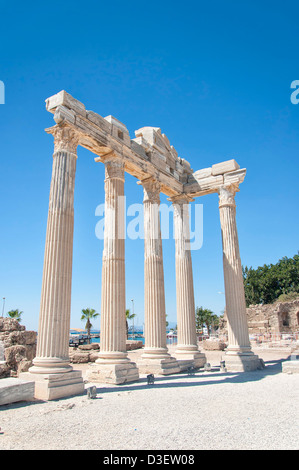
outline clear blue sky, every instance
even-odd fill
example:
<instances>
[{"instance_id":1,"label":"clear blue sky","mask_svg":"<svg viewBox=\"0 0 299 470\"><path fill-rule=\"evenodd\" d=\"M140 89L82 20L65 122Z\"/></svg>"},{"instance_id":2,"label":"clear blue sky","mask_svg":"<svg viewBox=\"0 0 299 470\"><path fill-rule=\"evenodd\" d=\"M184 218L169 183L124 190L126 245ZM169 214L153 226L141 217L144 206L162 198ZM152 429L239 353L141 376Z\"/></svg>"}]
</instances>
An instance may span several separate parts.
<instances>
[{"instance_id":1,"label":"clear blue sky","mask_svg":"<svg viewBox=\"0 0 299 470\"><path fill-rule=\"evenodd\" d=\"M159 126L183 158L188 159L194 171L233 157L248 173L237 197L237 218L242 264L255 267L268 263L275 263L283 256L293 256L298 250L299 105L290 103L291 81L299 79L298 56L298 2L248 1L152 1L74 2L49 2L0 2L0 80L5 83L5 104L0 106L0 221L0 307L2 313L2 298L6 297L5 312L17 308L22 309L25 328L37 330L53 147L53 139L43 131L55 123L45 108L44 99L64 89L102 116L112 115L127 125L132 139L136 129L145 126ZM102 242L95 237L95 209L104 199L104 166L95 163L90 152L79 147L76 181L72 309L71 327L81 327L80 314L82 308L92 307L100 312ZM196 305L210 308L219 315L224 308L223 282L221 238L217 194L199 199L203 205L204 239L202 249L192 253ZM126 287L128 308L133 298L139 325L143 318L143 240L126 241ZM176 322L174 260L174 240L163 242L167 315L169 321ZM133 177L127 175L125 187L128 203L142 202L142 191Z\"/></svg>"}]
</instances>

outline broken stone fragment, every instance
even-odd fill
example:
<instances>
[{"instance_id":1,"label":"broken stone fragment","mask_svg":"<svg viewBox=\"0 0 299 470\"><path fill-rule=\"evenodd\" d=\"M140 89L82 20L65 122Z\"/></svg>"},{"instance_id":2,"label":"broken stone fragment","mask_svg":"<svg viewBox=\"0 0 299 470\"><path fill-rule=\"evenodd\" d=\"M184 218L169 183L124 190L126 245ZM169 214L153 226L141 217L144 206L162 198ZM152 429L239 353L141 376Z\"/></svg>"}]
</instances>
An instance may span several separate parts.
<instances>
[{"instance_id":1,"label":"broken stone fragment","mask_svg":"<svg viewBox=\"0 0 299 470\"><path fill-rule=\"evenodd\" d=\"M215 176L234 171L239 169L240 167L237 162L233 159L231 160L226 161L216 164L212 165L212 175Z\"/></svg>"}]
</instances>

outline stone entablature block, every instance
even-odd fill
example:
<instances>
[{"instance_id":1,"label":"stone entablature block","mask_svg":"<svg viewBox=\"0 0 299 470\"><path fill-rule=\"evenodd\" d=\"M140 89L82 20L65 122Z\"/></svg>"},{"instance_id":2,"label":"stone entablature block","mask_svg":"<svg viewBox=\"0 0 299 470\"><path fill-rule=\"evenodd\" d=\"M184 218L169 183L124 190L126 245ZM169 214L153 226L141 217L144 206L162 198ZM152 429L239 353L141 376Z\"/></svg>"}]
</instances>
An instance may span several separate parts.
<instances>
[{"instance_id":1,"label":"stone entablature block","mask_svg":"<svg viewBox=\"0 0 299 470\"><path fill-rule=\"evenodd\" d=\"M151 177L158 179L161 184L161 192L171 197L184 193L193 197L218 192L221 185L238 184L242 182L247 171L240 168L237 162L233 159L215 164L210 167L193 172L189 162L183 158L179 157L177 151L170 143L166 135L162 133L159 127L145 126L135 131L135 138L131 139L127 127L113 116L103 117L85 108L84 104L74 98L64 90L46 100L46 107L48 111L54 114L54 119L57 125L68 125L78 133L80 145L90 150L98 156L96 160L100 160L108 154L112 154L123 159L125 166L125 171L141 180Z\"/></svg>"}]
</instances>

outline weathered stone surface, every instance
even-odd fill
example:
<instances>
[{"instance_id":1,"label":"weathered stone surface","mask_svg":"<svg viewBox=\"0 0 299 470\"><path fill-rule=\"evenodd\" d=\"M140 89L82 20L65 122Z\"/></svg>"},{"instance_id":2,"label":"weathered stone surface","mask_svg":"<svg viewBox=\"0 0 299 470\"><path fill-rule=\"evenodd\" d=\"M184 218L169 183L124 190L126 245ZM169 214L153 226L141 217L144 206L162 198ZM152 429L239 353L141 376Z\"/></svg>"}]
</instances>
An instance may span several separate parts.
<instances>
[{"instance_id":1,"label":"weathered stone surface","mask_svg":"<svg viewBox=\"0 0 299 470\"><path fill-rule=\"evenodd\" d=\"M204 340L202 344L203 344L203 349L208 350L224 350L226 346L226 345L224 342L215 340Z\"/></svg>"},{"instance_id":2,"label":"weathered stone surface","mask_svg":"<svg viewBox=\"0 0 299 470\"><path fill-rule=\"evenodd\" d=\"M32 360L23 359L18 363L17 368L17 374L19 377L19 374L23 372L27 372L31 366L32 364Z\"/></svg>"},{"instance_id":3,"label":"weathered stone surface","mask_svg":"<svg viewBox=\"0 0 299 470\"><path fill-rule=\"evenodd\" d=\"M34 394L35 398L43 400L53 400L69 396L83 394L84 392L84 385L82 377L82 371L71 370L64 373L41 374L43 373L36 374L29 372L20 373L20 379L31 382L35 381L35 390Z\"/></svg>"},{"instance_id":4,"label":"weathered stone surface","mask_svg":"<svg viewBox=\"0 0 299 470\"><path fill-rule=\"evenodd\" d=\"M22 345L13 345L5 349L5 359L10 368L14 370L17 370L18 364L20 362L24 359L26 358L26 347Z\"/></svg>"},{"instance_id":5,"label":"weathered stone surface","mask_svg":"<svg viewBox=\"0 0 299 470\"><path fill-rule=\"evenodd\" d=\"M138 368L140 373L144 374L148 374L152 373L155 375L170 375L178 373L181 371L179 364L179 361L175 358L170 356L156 359L152 357L146 357L144 354L140 360L139 358L138 364Z\"/></svg>"},{"instance_id":6,"label":"weathered stone surface","mask_svg":"<svg viewBox=\"0 0 299 470\"><path fill-rule=\"evenodd\" d=\"M240 182L239 166L234 159L220 163L194 173L187 161L180 158L166 136L158 127L143 127L135 132L136 138L132 144L127 127L112 116L102 117L86 110L84 105L62 90L47 100L47 109L54 114L56 125L46 131L54 135L55 141L41 304L38 350L31 373L52 375L52 382L56 384L55 373L65 373L69 378L71 367L67 358L69 330L73 231L73 204L77 146L81 145L97 154L96 160L105 164L105 233L102 272L101 345L93 375L117 382L138 379L138 369L127 360L125 333L125 271L124 234L119 232L124 224L124 211L120 202L124 195L124 173L129 173L140 180L144 188L145 252L145 320L146 338L143 359L150 364L152 359L162 373L170 373L179 369L176 359L170 357L166 346L164 278L161 233L156 209L160 201L160 192L172 197L208 194L221 191L227 174L230 182ZM181 257L181 248L185 241L182 236L176 248L179 253L177 266L180 340L178 351L183 354L183 362L193 353L201 362L204 356L198 352L194 323L194 298L191 259L185 249ZM227 268L225 272L228 301L232 296L233 289L237 292L231 317L236 329L233 347L249 350L247 343L248 332L242 319L243 312L242 295L239 282L230 282ZM239 260L233 210L228 209L226 204L221 206L223 238L223 243L233 255L229 262L231 268L239 267ZM88 362L95 350L89 347L80 349L71 353L71 361ZM14 335L15 344L19 341L18 335ZM62 326L57 332L57 323Z\"/></svg>"},{"instance_id":7,"label":"weathered stone surface","mask_svg":"<svg viewBox=\"0 0 299 470\"><path fill-rule=\"evenodd\" d=\"M107 120L96 113L95 113L91 111L87 111L87 119L88 119L101 128L106 132L110 134L111 132L111 125Z\"/></svg>"},{"instance_id":8,"label":"weathered stone surface","mask_svg":"<svg viewBox=\"0 0 299 470\"><path fill-rule=\"evenodd\" d=\"M83 345L79 345L78 348L69 348L69 352L70 362L73 363L83 363L94 362L98 359L100 350L100 346L99 343L90 343L92 344Z\"/></svg>"},{"instance_id":9,"label":"weathered stone surface","mask_svg":"<svg viewBox=\"0 0 299 470\"><path fill-rule=\"evenodd\" d=\"M46 100L46 106L47 110L53 113L58 106L64 106L70 109L72 109L77 113L83 116L86 116L86 110L84 104L74 98L69 94L65 91L63 90L58 93L57 94L52 96Z\"/></svg>"},{"instance_id":10,"label":"weathered stone surface","mask_svg":"<svg viewBox=\"0 0 299 470\"><path fill-rule=\"evenodd\" d=\"M0 332L6 332L23 331L25 330L25 326L21 325L17 320L12 318L8 318L0 317Z\"/></svg>"},{"instance_id":11,"label":"weathered stone surface","mask_svg":"<svg viewBox=\"0 0 299 470\"><path fill-rule=\"evenodd\" d=\"M90 352L89 355L89 362L95 362L99 357L99 352L93 351L95 352Z\"/></svg>"},{"instance_id":12,"label":"weathered stone surface","mask_svg":"<svg viewBox=\"0 0 299 470\"><path fill-rule=\"evenodd\" d=\"M144 311L145 325L145 342L144 351L138 365L142 363L142 368L145 363L149 366L148 373L154 373L156 368L163 369L161 363L165 361L172 364L172 369L180 371L175 358L171 358L167 348L166 333L166 319L165 300L164 277L161 234L159 210L161 185L156 179L150 178L141 181L144 193L144 274L145 296L145 307ZM151 362L153 365L153 370L149 370Z\"/></svg>"},{"instance_id":13,"label":"weathered stone surface","mask_svg":"<svg viewBox=\"0 0 299 470\"><path fill-rule=\"evenodd\" d=\"M0 317L0 339L4 354L4 358L5 364L1 364L0 377L6 377L12 375L14 376L19 374L19 372L31 365L31 362L35 356L36 352L36 339L37 333L33 331L26 331L24 326L14 319Z\"/></svg>"},{"instance_id":14,"label":"weathered stone surface","mask_svg":"<svg viewBox=\"0 0 299 470\"><path fill-rule=\"evenodd\" d=\"M26 340L25 339L25 335L23 331L14 331L10 333L8 338L11 345L21 345L25 344Z\"/></svg>"},{"instance_id":15,"label":"weathered stone surface","mask_svg":"<svg viewBox=\"0 0 299 470\"><path fill-rule=\"evenodd\" d=\"M222 175L216 175L218 176L211 175L213 176L210 176L198 178L198 189L202 191L206 190L217 189L222 185L224 180ZM195 179L198 177L194 175Z\"/></svg>"},{"instance_id":16,"label":"weathered stone surface","mask_svg":"<svg viewBox=\"0 0 299 470\"><path fill-rule=\"evenodd\" d=\"M195 308L192 263L190 245L189 212L188 205L191 199L184 197L180 198L171 198L173 204L174 214L175 244L176 287L178 336L178 345L175 352L176 359L185 361L189 359L197 360L197 363L205 361L204 355L199 353L197 342L195 317L194 314Z\"/></svg>"},{"instance_id":17,"label":"weathered stone surface","mask_svg":"<svg viewBox=\"0 0 299 470\"><path fill-rule=\"evenodd\" d=\"M4 405L21 401L33 401L34 397L34 382L26 381L15 378L3 378L0 382L0 405Z\"/></svg>"},{"instance_id":18,"label":"weathered stone surface","mask_svg":"<svg viewBox=\"0 0 299 470\"><path fill-rule=\"evenodd\" d=\"M226 308L228 323L228 345L224 360L228 371L244 371L255 370L259 364L258 357L254 355L251 349L246 313L246 308L242 269L239 247L236 220L236 211L235 194L238 190L238 186L222 186L219 191L219 206L223 252L223 265L225 289Z\"/></svg>"},{"instance_id":19,"label":"weathered stone surface","mask_svg":"<svg viewBox=\"0 0 299 470\"><path fill-rule=\"evenodd\" d=\"M80 345L79 344L78 349L84 351L88 351L100 349L99 343L90 343L92 344Z\"/></svg>"},{"instance_id":20,"label":"weathered stone surface","mask_svg":"<svg viewBox=\"0 0 299 470\"><path fill-rule=\"evenodd\" d=\"M225 185L238 184L242 183L246 175L246 169L241 169L232 172L226 173L224 175L224 183Z\"/></svg>"},{"instance_id":21,"label":"weathered stone surface","mask_svg":"<svg viewBox=\"0 0 299 470\"><path fill-rule=\"evenodd\" d=\"M81 352L75 352L70 358L71 362L74 363L88 363L89 361L89 353Z\"/></svg>"},{"instance_id":22,"label":"weathered stone surface","mask_svg":"<svg viewBox=\"0 0 299 470\"><path fill-rule=\"evenodd\" d=\"M4 363L0 363L0 379L5 378L10 376L10 372L11 372L9 365L5 362Z\"/></svg>"},{"instance_id":23,"label":"weathered stone surface","mask_svg":"<svg viewBox=\"0 0 299 470\"><path fill-rule=\"evenodd\" d=\"M143 342L141 341L127 340L126 343L126 349L127 351L132 350L139 349L143 347Z\"/></svg>"},{"instance_id":24,"label":"weathered stone surface","mask_svg":"<svg viewBox=\"0 0 299 470\"><path fill-rule=\"evenodd\" d=\"M239 169L240 167L237 162L233 159L226 161L216 164L212 165L212 175L217 176L215 175L220 175L226 173L234 171Z\"/></svg>"},{"instance_id":25,"label":"weathered stone surface","mask_svg":"<svg viewBox=\"0 0 299 470\"><path fill-rule=\"evenodd\" d=\"M272 304L263 304L251 305L246 309L246 313L249 331L250 334L265 334L269 333L273 334L278 333L282 334L285 333L293 333L298 331L299 306L299 298L292 301L282 302L276 302ZM221 320L220 325L220 332L225 334L227 330L227 317L225 313L224 316Z\"/></svg>"},{"instance_id":26,"label":"weathered stone surface","mask_svg":"<svg viewBox=\"0 0 299 470\"><path fill-rule=\"evenodd\" d=\"M99 369L105 365L105 371L107 362L112 367L111 371L114 371L116 364L127 361L126 342L126 326L124 313L126 308L125 291L125 242L122 230L124 229L124 207L122 204L124 193L124 184L125 172L124 163L121 159L114 156L105 158L105 219L104 246L102 262L101 334L101 344L99 356L96 362ZM111 124L119 126L119 130L125 131L121 123L110 117Z\"/></svg>"},{"instance_id":27,"label":"weathered stone surface","mask_svg":"<svg viewBox=\"0 0 299 470\"><path fill-rule=\"evenodd\" d=\"M26 331L28 330L24 331L25 343L27 345L34 345L36 344L37 334L35 331Z\"/></svg>"},{"instance_id":28,"label":"weathered stone surface","mask_svg":"<svg viewBox=\"0 0 299 470\"><path fill-rule=\"evenodd\" d=\"M33 367L29 369L32 374L47 374L70 372L72 368L69 363L68 357L69 339L69 324L71 297L73 229L74 225L74 192L77 156L76 154L79 141L79 136L72 128L63 124L46 131L54 136L54 148L49 203L44 262L39 324L39 332L37 340L37 354L33 361ZM47 103L49 109L53 109L60 104L75 110L78 115L86 114L84 106L62 91Z\"/></svg>"},{"instance_id":29,"label":"weathered stone surface","mask_svg":"<svg viewBox=\"0 0 299 470\"><path fill-rule=\"evenodd\" d=\"M137 381L139 378L139 373L135 363L127 361L127 362L116 364L103 364L99 367L97 363L93 364L87 372L87 377L89 382L102 383L109 383L117 385Z\"/></svg>"},{"instance_id":30,"label":"weathered stone surface","mask_svg":"<svg viewBox=\"0 0 299 470\"><path fill-rule=\"evenodd\" d=\"M130 147L130 142L131 142L128 130L125 125L118 120L114 117L110 115L104 118L111 126L111 130L112 136L123 142L123 143L129 147Z\"/></svg>"},{"instance_id":31,"label":"weathered stone surface","mask_svg":"<svg viewBox=\"0 0 299 470\"><path fill-rule=\"evenodd\" d=\"M211 167L203 169L199 170L198 170L193 174L194 176L197 180L208 177L212 176L212 169Z\"/></svg>"}]
</instances>

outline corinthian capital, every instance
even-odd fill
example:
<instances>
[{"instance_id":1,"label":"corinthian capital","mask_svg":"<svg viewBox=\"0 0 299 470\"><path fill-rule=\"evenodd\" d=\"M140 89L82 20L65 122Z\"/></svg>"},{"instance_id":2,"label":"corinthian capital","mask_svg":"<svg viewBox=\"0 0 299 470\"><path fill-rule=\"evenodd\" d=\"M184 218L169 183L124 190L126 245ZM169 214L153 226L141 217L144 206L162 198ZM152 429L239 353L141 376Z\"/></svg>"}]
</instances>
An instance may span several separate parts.
<instances>
[{"instance_id":1,"label":"corinthian capital","mask_svg":"<svg viewBox=\"0 0 299 470\"><path fill-rule=\"evenodd\" d=\"M144 198L143 202L149 202L157 204L160 204L160 197L161 185L159 181L152 177L150 177L143 180L138 184L142 184L144 191Z\"/></svg>"},{"instance_id":2,"label":"corinthian capital","mask_svg":"<svg viewBox=\"0 0 299 470\"><path fill-rule=\"evenodd\" d=\"M119 179L123 181L124 181L124 163L121 159L114 156L113 157L109 159L103 160L105 164L105 181L106 181L110 179Z\"/></svg>"},{"instance_id":3,"label":"corinthian capital","mask_svg":"<svg viewBox=\"0 0 299 470\"><path fill-rule=\"evenodd\" d=\"M77 147L79 143L79 136L77 132L70 127L66 125L59 125L46 129L46 132L54 136L54 153L61 151L65 151L76 154Z\"/></svg>"},{"instance_id":4,"label":"corinthian capital","mask_svg":"<svg viewBox=\"0 0 299 470\"><path fill-rule=\"evenodd\" d=\"M219 197L219 208L227 206L235 207L236 206L235 201L235 195L239 190L238 185L236 184L231 184L233 185L225 186L221 186L218 191Z\"/></svg>"}]
</instances>

